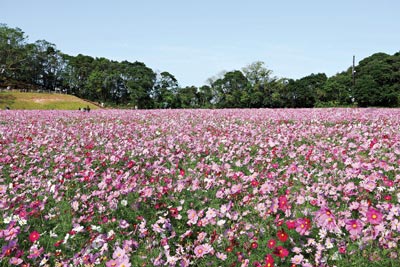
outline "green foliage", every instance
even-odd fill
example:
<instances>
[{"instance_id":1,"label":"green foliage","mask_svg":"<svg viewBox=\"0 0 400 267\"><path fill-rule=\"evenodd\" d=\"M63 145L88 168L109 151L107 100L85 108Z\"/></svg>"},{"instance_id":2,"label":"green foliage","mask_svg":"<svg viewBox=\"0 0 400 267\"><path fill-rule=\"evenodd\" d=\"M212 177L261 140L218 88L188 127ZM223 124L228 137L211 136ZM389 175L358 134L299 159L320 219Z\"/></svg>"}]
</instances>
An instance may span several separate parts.
<instances>
[{"instance_id":1,"label":"green foliage","mask_svg":"<svg viewBox=\"0 0 400 267\"><path fill-rule=\"evenodd\" d=\"M247 79L241 71L235 70L236 71L227 72L224 77L219 79L215 81L212 85L216 93L215 98L216 96L217 102L217 107L224 108L236 108L245 107L249 98L247 94L247 91L249 84Z\"/></svg>"},{"instance_id":2,"label":"green foliage","mask_svg":"<svg viewBox=\"0 0 400 267\"><path fill-rule=\"evenodd\" d=\"M398 106L399 90L400 89L399 84L400 80L398 76L400 68L400 57L398 53L392 56L382 53L377 53L361 61L356 68L357 77L355 86L354 87L354 96L359 106L365 107L366 106L382 106L393 107Z\"/></svg>"},{"instance_id":3,"label":"green foliage","mask_svg":"<svg viewBox=\"0 0 400 267\"><path fill-rule=\"evenodd\" d=\"M290 80L287 86L288 88L288 98L287 98L290 103L290 107L308 107L306 108L314 107L317 100L316 95L317 97L317 92L322 91L324 86L327 79L326 75L322 73L317 74L312 74L310 75L295 81L294 80Z\"/></svg>"},{"instance_id":4,"label":"green foliage","mask_svg":"<svg viewBox=\"0 0 400 267\"><path fill-rule=\"evenodd\" d=\"M174 76L168 72L162 72L156 77L156 81L151 94L155 102L155 108L175 108L177 105L177 96L178 82Z\"/></svg>"}]
</instances>

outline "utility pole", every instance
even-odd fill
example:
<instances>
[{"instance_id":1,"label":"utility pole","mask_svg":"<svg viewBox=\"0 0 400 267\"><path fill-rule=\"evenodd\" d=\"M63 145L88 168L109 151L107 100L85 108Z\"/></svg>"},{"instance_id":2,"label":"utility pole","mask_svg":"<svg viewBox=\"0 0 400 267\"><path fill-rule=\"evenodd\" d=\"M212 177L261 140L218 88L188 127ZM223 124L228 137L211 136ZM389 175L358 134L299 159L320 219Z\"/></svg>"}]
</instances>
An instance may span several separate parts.
<instances>
[{"instance_id":1,"label":"utility pole","mask_svg":"<svg viewBox=\"0 0 400 267\"><path fill-rule=\"evenodd\" d=\"M355 85L355 55L353 55L353 61L352 70L352 74L353 88Z\"/></svg>"}]
</instances>

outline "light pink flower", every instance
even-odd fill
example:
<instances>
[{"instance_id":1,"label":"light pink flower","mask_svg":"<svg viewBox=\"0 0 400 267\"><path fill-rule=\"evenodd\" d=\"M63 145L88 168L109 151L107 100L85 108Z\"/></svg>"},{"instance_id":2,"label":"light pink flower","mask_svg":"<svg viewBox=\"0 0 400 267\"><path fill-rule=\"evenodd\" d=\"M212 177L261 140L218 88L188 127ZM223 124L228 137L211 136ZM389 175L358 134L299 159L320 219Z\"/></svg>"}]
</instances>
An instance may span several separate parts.
<instances>
[{"instance_id":1,"label":"light pink flower","mask_svg":"<svg viewBox=\"0 0 400 267\"><path fill-rule=\"evenodd\" d=\"M215 255L217 258L223 261L225 261L227 259L227 255L223 253L219 252L218 251Z\"/></svg>"},{"instance_id":2,"label":"light pink flower","mask_svg":"<svg viewBox=\"0 0 400 267\"><path fill-rule=\"evenodd\" d=\"M20 265L23 261L22 259L14 257L12 257L9 261L10 264L13 265Z\"/></svg>"},{"instance_id":3,"label":"light pink flower","mask_svg":"<svg viewBox=\"0 0 400 267\"><path fill-rule=\"evenodd\" d=\"M362 232L364 225L365 224L361 221L356 219L351 219L346 221L346 227L345 227L348 232L349 230L350 235L353 237L359 237L359 236Z\"/></svg>"},{"instance_id":4,"label":"light pink flower","mask_svg":"<svg viewBox=\"0 0 400 267\"><path fill-rule=\"evenodd\" d=\"M106 262L106 267L116 267L118 264L117 260L113 259L110 260Z\"/></svg>"},{"instance_id":5,"label":"light pink flower","mask_svg":"<svg viewBox=\"0 0 400 267\"><path fill-rule=\"evenodd\" d=\"M31 253L28 256L29 259L34 259L38 257L43 253L44 249L45 248L38 248L38 246L37 245L33 245L30 249L29 253Z\"/></svg>"},{"instance_id":6,"label":"light pink flower","mask_svg":"<svg viewBox=\"0 0 400 267\"><path fill-rule=\"evenodd\" d=\"M125 257L119 259L117 262L118 263L117 267L131 267L131 264L128 257L127 256L123 256Z\"/></svg>"},{"instance_id":7,"label":"light pink flower","mask_svg":"<svg viewBox=\"0 0 400 267\"><path fill-rule=\"evenodd\" d=\"M195 247L194 252L196 257L198 258L202 257L206 254L206 250L203 245L199 245Z\"/></svg>"},{"instance_id":8,"label":"light pink flower","mask_svg":"<svg viewBox=\"0 0 400 267\"><path fill-rule=\"evenodd\" d=\"M304 256L300 254L298 255L296 255L291 259L291 263L298 265L301 264L304 258Z\"/></svg>"},{"instance_id":9,"label":"light pink flower","mask_svg":"<svg viewBox=\"0 0 400 267\"><path fill-rule=\"evenodd\" d=\"M113 255L113 259L117 259L122 258L126 256L126 254L125 250L119 247L117 247L114 251L112 257Z\"/></svg>"}]
</instances>

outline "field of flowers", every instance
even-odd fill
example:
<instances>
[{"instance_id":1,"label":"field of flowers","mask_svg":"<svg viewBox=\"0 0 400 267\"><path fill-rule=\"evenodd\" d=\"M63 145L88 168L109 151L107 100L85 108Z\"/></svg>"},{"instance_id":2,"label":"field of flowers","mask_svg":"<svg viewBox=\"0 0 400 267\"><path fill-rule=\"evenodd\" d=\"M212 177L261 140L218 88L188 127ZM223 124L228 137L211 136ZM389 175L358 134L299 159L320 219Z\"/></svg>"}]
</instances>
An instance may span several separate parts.
<instances>
[{"instance_id":1,"label":"field of flowers","mask_svg":"<svg viewBox=\"0 0 400 267\"><path fill-rule=\"evenodd\" d=\"M289 266L400 266L400 190L400 109L354 109L240 110L98 110L88 113L76 111L0 111L0 266Z\"/></svg>"}]
</instances>

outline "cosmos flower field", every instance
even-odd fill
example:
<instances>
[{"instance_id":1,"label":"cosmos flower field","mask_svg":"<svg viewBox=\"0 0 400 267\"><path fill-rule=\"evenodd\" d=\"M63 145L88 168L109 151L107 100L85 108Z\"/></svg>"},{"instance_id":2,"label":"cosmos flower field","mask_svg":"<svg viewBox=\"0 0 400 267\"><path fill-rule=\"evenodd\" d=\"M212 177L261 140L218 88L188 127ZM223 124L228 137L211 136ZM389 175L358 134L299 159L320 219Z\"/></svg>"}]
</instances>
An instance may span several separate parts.
<instances>
[{"instance_id":1,"label":"cosmos flower field","mask_svg":"<svg viewBox=\"0 0 400 267\"><path fill-rule=\"evenodd\" d=\"M399 266L400 216L400 109L322 109L238 110L98 110L87 113L76 111L0 111L0 266L290 266Z\"/></svg>"}]
</instances>

